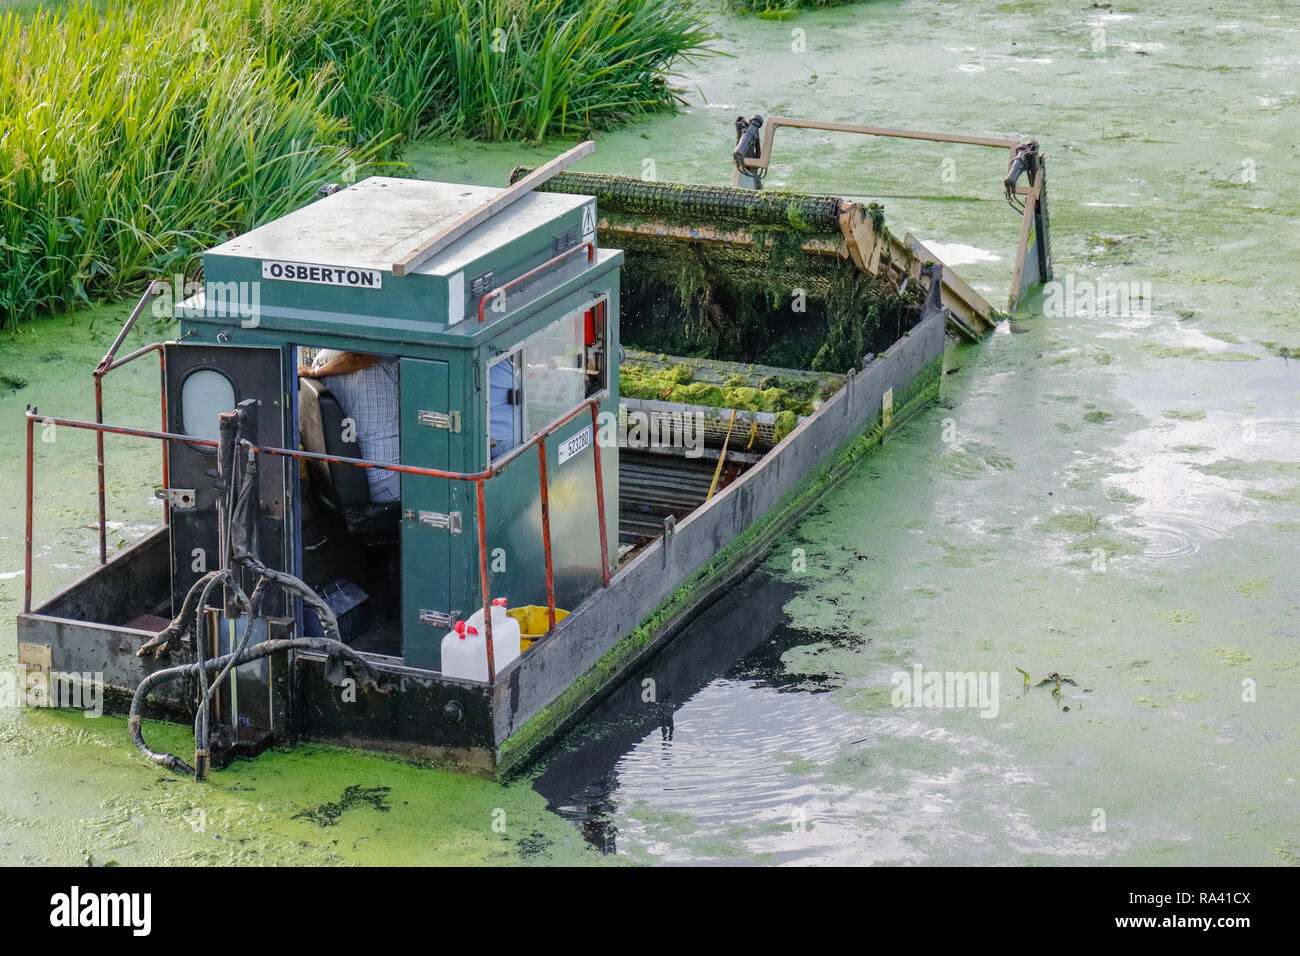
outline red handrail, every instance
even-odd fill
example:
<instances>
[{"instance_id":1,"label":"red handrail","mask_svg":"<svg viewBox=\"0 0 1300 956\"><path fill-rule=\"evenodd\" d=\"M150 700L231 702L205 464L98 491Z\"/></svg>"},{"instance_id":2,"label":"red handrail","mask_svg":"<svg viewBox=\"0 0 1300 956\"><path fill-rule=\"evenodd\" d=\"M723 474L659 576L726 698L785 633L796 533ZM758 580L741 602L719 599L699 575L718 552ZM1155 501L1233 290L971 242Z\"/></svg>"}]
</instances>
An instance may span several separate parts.
<instances>
[{"instance_id":1,"label":"red handrail","mask_svg":"<svg viewBox=\"0 0 1300 956\"><path fill-rule=\"evenodd\" d=\"M539 472L541 521L542 525L549 629L555 629L555 598L553 572L547 469L545 436L537 442Z\"/></svg>"},{"instance_id":2,"label":"red handrail","mask_svg":"<svg viewBox=\"0 0 1300 956\"><path fill-rule=\"evenodd\" d=\"M159 280L151 282L108 350L92 373L94 379L96 423L103 424L103 400L102 379L108 373L154 350L158 351L160 361L162 430L167 428L166 379L166 363L163 343L155 343L136 350L119 360L115 360L116 354L157 289L167 284ZM106 549L105 463L102 432L96 435L99 548L100 565L107 562ZM162 482L165 489L169 484L168 446L163 444ZM164 505L164 524L169 522L169 509Z\"/></svg>"},{"instance_id":3,"label":"red handrail","mask_svg":"<svg viewBox=\"0 0 1300 956\"><path fill-rule=\"evenodd\" d=\"M480 472L466 473L409 465L393 464L272 446L259 446L245 440L240 445L256 454L304 460L313 460L429 477L472 482L475 486L481 588L483 599L489 684L496 679L491 617L491 577L487 560L485 482L498 475L513 461L534 445L538 448L549 625L552 631L555 627L555 602L549 514L548 481L545 453L545 438L589 408L592 418L592 443L603 583L609 585L608 557L603 488L597 425L599 405L609 396L608 389L604 389L537 431L525 442ZM31 612L32 586L34 472L34 428L36 423L95 431L101 442L103 434L116 434L161 440L166 448L171 441L215 449L217 441L172 433L41 415L36 407L28 406L26 412L27 427L25 577L24 613ZM117 362L121 365L158 346L149 346Z\"/></svg>"},{"instance_id":4,"label":"red handrail","mask_svg":"<svg viewBox=\"0 0 1300 956\"><path fill-rule=\"evenodd\" d=\"M565 260L576 252L585 248L588 254L588 263L595 259L595 242L585 242L555 256L531 270L500 286L494 288L489 291L480 299L478 307L478 322L483 323L485 319L485 308L488 302L498 295L504 296L507 291Z\"/></svg>"},{"instance_id":5,"label":"red handrail","mask_svg":"<svg viewBox=\"0 0 1300 956\"><path fill-rule=\"evenodd\" d=\"M607 533L605 521L605 507L602 469L601 464L597 409L592 405L593 450L594 472L596 490L597 508L600 518L598 522L600 543L603 585L607 587L610 581L607 540Z\"/></svg>"}]
</instances>

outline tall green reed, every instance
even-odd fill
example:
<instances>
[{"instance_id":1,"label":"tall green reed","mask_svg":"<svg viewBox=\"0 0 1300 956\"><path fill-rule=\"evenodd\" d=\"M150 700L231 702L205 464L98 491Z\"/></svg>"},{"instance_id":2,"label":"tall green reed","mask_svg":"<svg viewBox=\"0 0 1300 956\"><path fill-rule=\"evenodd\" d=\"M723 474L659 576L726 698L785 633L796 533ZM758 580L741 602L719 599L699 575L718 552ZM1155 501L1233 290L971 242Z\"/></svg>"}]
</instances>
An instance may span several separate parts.
<instances>
[{"instance_id":1,"label":"tall green reed","mask_svg":"<svg viewBox=\"0 0 1300 956\"><path fill-rule=\"evenodd\" d=\"M284 61L270 61L247 46L239 23L216 16L203 0L182 0L166 7L119 8L105 17L84 4L24 21L7 14L0 24L0 177L0 319L7 326L39 309L59 309L121 292L153 276L192 270L197 256L208 244L299 207L327 180L339 178L373 161L375 146L350 147L345 137L346 122L324 111L333 91L325 74L301 78Z\"/></svg>"},{"instance_id":2,"label":"tall green reed","mask_svg":"<svg viewBox=\"0 0 1300 956\"><path fill-rule=\"evenodd\" d=\"M64 9L0 17L0 294L0 323L7 327L40 309L55 310L123 292L154 276L194 271L203 248L303 205L326 180L349 181L398 155L402 143L422 133L526 141L607 128L633 115L671 109L676 101L666 73L678 59L709 53L712 39L695 7L668 0L128 0L77 2Z\"/></svg>"}]
</instances>

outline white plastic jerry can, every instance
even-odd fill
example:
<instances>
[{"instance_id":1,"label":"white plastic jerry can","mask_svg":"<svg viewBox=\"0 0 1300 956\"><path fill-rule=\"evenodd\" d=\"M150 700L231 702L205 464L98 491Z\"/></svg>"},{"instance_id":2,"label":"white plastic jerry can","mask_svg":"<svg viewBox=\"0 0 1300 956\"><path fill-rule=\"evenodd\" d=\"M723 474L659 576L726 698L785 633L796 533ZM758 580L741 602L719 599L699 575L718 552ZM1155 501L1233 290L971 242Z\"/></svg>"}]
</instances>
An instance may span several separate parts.
<instances>
[{"instance_id":1,"label":"white plastic jerry can","mask_svg":"<svg viewBox=\"0 0 1300 956\"><path fill-rule=\"evenodd\" d=\"M484 682L488 680L486 637L483 621L483 614L480 609L467 621L461 621L443 637L441 647L442 673L447 676ZM499 672L520 654L521 634L518 622L507 614L504 599L497 599L492 606L493 644L495 670Z\"/></svg>"},{"instance_id":2,"label":"white plastic jerry can","mask_svg":"<svg viewBox=\"0 0 1300 956\"><path fill-rule=\"evenodd\" d=\"M497 673L521 654L521 629L518 621L507 613L507 599L497 598L491 601L493 647L495 668ZM476 628L482 635L485 630L483 609L479 608L468 619L468 625Z\"/></svg>"},{"instance_id":3,"label":"white plastic jerry can","mask_svg":"<svg viewBox=\"0 0 1300 956\"><path fill-rule=\"evenodd\" d=\"M487 682L486 640L475 627L469 625L464 621L458 621L453 629L444 636L441 645L441 669L444 676Z\"/></svg>"}]
</instances>

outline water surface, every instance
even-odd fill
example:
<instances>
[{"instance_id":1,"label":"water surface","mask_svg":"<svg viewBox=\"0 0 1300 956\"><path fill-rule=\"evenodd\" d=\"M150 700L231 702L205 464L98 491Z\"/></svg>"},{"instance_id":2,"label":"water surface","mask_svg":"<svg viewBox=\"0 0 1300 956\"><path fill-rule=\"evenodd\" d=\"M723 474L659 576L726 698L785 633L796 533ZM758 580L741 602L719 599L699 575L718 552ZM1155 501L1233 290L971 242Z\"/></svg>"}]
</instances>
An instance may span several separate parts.
<instances>
[{"instance_id":1,"label":"water surface","mask_svg":"<svg viewBox=\"0 0 1300 956\"><path fill-rule=\"evenodd\" d=\"M979 346L950 349L941 399L861 464L776 546L761 569L565 739L529 779L505 787L318 747L265 756L196 785L148 767L128 745L123 721L29 712L0 714L0 862L742 862L1294 864L1300 851L1297 756L1300 578L1300 365L1283 350L1298 348L1295 208L1300 205L1300 15L1273 3L1156 2L1105 9L1026 2L872 2L776 22L720 16L724 57L681 78L687 111L603 137L585 168L689 181L728 182L733 117L757 112L1036 138L1047 153L1057 276L1151 284L1150 314L1053 317L1031 308ZM770 184L882 200L891 229L942 244L966 278L999 306L1009 285L1017 220L999 196L1006 155L992 150L781 130ZM0 343L0 359L27 387L0 390L0 438L21 449L23 403L82 418L92 414L89 372L126 308L39 323ZM37 594L82 574L95 560L92 442L63 437L42 451ZM999 712L892 708L891 675L912 668L999 673ZM502 184L511 166L554 156L558 143L537 148L423 143L407 157L424 178ZM112 548L157 521L154 450L130 441L110 447ZM14 453L3 467L13 493L0 509L0 628L10 633L21 594L21 463ZM109 419L153 426L156 371L124 369L110 388ZM1025 690L1018 670L1076 681ZM186 746L184 728L154 731L179 752Z\"/></svg>"}]
</instances>

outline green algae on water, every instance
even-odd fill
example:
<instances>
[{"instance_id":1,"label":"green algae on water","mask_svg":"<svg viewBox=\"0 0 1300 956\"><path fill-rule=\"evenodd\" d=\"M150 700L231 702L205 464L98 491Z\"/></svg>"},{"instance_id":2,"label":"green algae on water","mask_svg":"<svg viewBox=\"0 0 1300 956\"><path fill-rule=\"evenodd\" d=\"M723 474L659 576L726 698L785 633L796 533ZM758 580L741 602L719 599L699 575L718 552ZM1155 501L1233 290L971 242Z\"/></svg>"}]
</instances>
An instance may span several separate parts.
<instances>
[{"instance_id":1,"label":"green algae on water","mask_svg":"<svg viewBox=\"0 0 1300 956\"><path fill-rule=\"evenodd\" d=\"M567 823L547 811L545 800L524 782L509 785L427 768L362 752L308 744L286 751L272 750L251 761L238 760L203 783L158 769L131 748L124 719L107 716L92 720L71 711L24 711L0 721L0 776L9 780L21 773L23 790L0 793L0 820L4 820L0 864L80 865L87 857L103 863L181 865L409 865L602 863L602 859ZM193 746L189 727L151 722L149 738L164 749L179 752Z\"/></svg>"}]
</instances>

